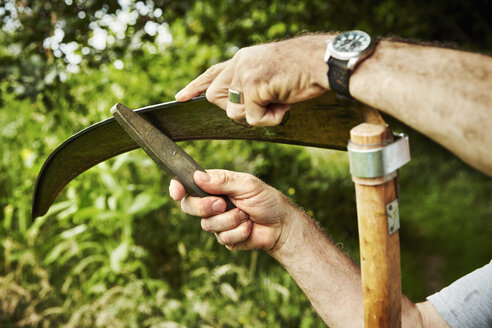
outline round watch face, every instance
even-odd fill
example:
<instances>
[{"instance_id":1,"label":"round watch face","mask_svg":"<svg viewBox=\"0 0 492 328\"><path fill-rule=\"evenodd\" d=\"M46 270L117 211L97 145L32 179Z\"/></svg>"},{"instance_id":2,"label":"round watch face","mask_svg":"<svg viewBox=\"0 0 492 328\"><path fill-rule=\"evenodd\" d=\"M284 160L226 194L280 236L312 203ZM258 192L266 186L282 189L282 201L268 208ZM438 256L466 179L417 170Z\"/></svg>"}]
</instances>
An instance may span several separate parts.
<instances>
[{"instance_id":1,"label":"round watch face","mask_svg":"<svg viewBox=\"0 0 492 328\"><path fill-rule=\"evenodd\" d=\"M352 57L358 56L363 53L370 48L371 44L371 37L366 33L362 31L355 30L340 34L332 41L331 48L332 54L336 57L342 57L344 59L348 59Z\"/></svg>"}]
</instances>

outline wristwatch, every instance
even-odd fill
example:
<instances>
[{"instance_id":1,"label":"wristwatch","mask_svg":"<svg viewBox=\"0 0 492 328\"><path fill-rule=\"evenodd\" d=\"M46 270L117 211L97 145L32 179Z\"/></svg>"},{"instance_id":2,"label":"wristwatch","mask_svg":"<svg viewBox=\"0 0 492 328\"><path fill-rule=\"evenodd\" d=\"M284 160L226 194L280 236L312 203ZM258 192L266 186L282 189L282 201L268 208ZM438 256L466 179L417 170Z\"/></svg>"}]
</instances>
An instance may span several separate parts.
<instances>
[{"instance_id":1,"label":"wristwatch","mask_svg":"<svg viewBox=\"0 0 492 328\"><path fill-rule=\"evenodd\" d=\"M357 30L345 32L338 35L333 39L328 41L324 59L328 66L328 80L330 88L334 91L344 96L350 97L349 86L349 79L351 73L357 65L370 55L371 55L375 47L375 43L371 37L365 32Z\"/></svg>"}]
</instances>

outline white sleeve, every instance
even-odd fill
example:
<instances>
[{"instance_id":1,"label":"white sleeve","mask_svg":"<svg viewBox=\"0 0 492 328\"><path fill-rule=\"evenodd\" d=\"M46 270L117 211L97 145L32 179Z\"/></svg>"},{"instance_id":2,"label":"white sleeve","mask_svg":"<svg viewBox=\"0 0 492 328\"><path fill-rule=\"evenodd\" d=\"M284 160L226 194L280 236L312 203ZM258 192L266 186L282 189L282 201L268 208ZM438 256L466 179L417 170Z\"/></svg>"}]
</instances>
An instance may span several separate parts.
<instances>
[{"instance_id":1,"label":"white sleeve","mask_svg":"<svg viewBox=\"0 0 492 328\"><path fill-rule=\"evenodd\" d=\"M471 327L492 327L492 260L490 263L481 268L476 270L461 278L438 292L426 298L436 309L448 324L451 328L458 327L462 328Z\"/></svg>"}]
</instances>

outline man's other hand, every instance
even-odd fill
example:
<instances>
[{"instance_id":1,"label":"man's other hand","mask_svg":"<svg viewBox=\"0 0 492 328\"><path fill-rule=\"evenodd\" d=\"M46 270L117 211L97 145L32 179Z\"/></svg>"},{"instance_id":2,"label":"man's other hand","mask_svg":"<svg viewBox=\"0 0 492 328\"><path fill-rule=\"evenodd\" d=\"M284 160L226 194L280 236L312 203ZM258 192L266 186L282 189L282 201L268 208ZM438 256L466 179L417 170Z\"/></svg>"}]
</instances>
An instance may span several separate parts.
<instances>
[{"instance_id":1,"label":"man's other hand","mask_svg":"<svg viewBox=\"0 0 492 328\"><path fill-rule=\"evenodd\" d=\"M297 211L284 195L277 190L269 186L257 178L249 174L223 170L210 170L206 172L195 171L194 177L195 183L205 191L212 194L220 194L228 196L237 208L226 212L226 203L222 198L212 196L203 198L187 196L183 185L176 180L172 180L170 186L170 194L173 199L181 202L181 207L184 212L192 215L202 217L201 226L206 231L215 233L217 240L231 250L263 249L267 251L271 251L283 244L282 237L287 234L284 230L286 223Z\"/></svg>"},{"instance_id":2,"label":"man's other hand","mask_svg":"<svg viewBox=\"0 0 492 328\"><path fill-rule=\"evenodd\" d=\"M231 60L214 65L190 83L176 95L176 100L181 102L189 100L200 95L206 91L207 99L227 112L228 117L235 120L245 118L250 125L274 126L280 123L286 111L290 108L290 104L317 97L328 89L327 68L323 58L327 40L331 37L329 35L308 35L288 40L244 48L239 50ZM232 103L228 101L228 88L243 93L243 104Z\"/></svg>"}]
</instances>

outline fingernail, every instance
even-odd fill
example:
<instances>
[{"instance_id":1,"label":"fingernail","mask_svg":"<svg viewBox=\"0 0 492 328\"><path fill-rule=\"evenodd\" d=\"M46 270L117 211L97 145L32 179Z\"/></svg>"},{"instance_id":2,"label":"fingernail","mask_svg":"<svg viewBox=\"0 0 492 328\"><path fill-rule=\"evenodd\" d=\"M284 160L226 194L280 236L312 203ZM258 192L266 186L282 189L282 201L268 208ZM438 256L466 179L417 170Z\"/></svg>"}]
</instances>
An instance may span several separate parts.
<instances>
[{"instance_id":1,"label":"fingernail","mask_svg":"<svg viewBox=\"0 0 492 328\"><path fill-rule=\"evenodd\" d=\"M176 100L179 96L180 98L181 93L182 95L183 90L184 89L180 90L175 96L175 98Z\"/></svg>"},{"instance_id":2,"label":"fingernail","mask_svg":"<svg viewBox=\"0 0 492 328\"><path fill-rule=\"evenodd\" d=\"M214 212L219 213L223 212L225 210L225 206L223 205L226 203L221 200L217 200L212 204L212 208Z\"/></svg>"},{"instance_id":3,"label":"fingernail","mask_svg":"<svg viewBox=\"0 0 492 328\"><path fill-rule=\"evenodd\" d=\"M204 182L210 182L211 180L211 178L209 174L205 172L201 171L195 171L195 173L196 177L197 177Z\"/></svg>"}]
</instances>

